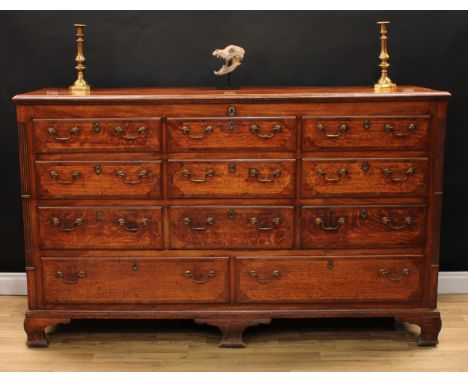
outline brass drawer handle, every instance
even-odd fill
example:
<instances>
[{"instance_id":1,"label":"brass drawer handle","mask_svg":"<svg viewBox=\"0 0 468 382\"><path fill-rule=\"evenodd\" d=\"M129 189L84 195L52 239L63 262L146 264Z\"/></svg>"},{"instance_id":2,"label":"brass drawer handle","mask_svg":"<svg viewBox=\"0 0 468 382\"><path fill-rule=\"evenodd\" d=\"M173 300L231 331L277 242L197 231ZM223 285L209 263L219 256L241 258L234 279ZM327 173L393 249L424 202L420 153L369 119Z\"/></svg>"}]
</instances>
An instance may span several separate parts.
<instances>
[{"instance_id":1,"label":"brass drawer handle","mask_svg":"<svg viewBox=\"0 0 468 382\"><path fill-rule=\"evenodd\" d=\"M325 226L324 220L320 217L315 219L315 224L320 226L323 230L330 231L335 231L345 224L345 219L344 217L340 217L337 221L337 225L335 226Z\"/></svg>"},{"instance_id":2,"label":"brass drawer handle","mask_svg":"<svg viewBox=\"0 0 468 382\"><path fill-rule=\"evenodd\" d=\"M206 277L196 278L193 271L187 270L184 272L184 276L187 278L193 279L191 280L194 282L200 284L206 283L207 282L215 276L215 271L211 270L207 272Z\"/></svg>"},{"instance_id":3,"label":"brass drawer handle","mask_svg":"<svg viewBox=\"0 0 468 382\"><path fill-rule=\"evenodd\" d=\"M271 276L271 278L267 279L266 278L262 278L257 271L252 270L248 272L249 276L255 279L256 279L257 282L262 283L269 283L273 281L275 279L279 279L281 275L281 272L278 270L273 270Z\"/></svg>"},{"instance_id":4,"label":"brass drawer handle","mask_svg":"<svg viewBox=\"0 0 468 382\"><path fill-rule=\"evenodd\" d=\"M80 218L75 219L72 224L74 224L70 227L67 227L59 225L61 224L60 218L54 217L51 219L51 223L60 230L65 232L69 232L74 231L77 226L81 226L83 224L83 220Z\"/></svg>"},{"instance_id":5,"label":"brass drawer handle","mask_svg":"<svg viewBox=\"0 0 468 382\"><path fill-rule=\"evenodd\" d=\"M184 177L188 177L191 182L198 183L203 183L207 181L210 176L211 178L214 174L214 170L212 169L207 169L206 168L205 173L203 178L192 178L192 175L190 170L189 169L185 169L181 172Z\"/></svg>"},{"instance_id":6,"label":"brass drawer handle","mask_svg":"<svg viewBox=\"0 0 468 382\"><path fill-rule=\"evenodd\" d=\"M188 217L182 218L185 225L189 226L190 229L196 231L203 231L207 229L207 228L215 223L215 219L212 217L207 217L205 226L193 226L191 218Z\"/></svg>"},{"instance_id":7,"label":"brass drawer handle","mask_svg":"<svg viewBox=\"0 0 468 382\"><path fill-rule=\"evenodd\" d=\"M124 135L125 133L125 129L120 126L118 126L114 128L115 133L122 139L129 141L132 141L137 139L141 137L146 131L146 127L144 126L138 128L137 131L139 135Z\"/></svg>"},{"instance_id":8,"label":"brass drawer handle","mask_svg":"<svg viewBox=\"0 0 468 382\"><path fill-rule=\"evenodd\" d=\"M415 169L411 168L408 168L404 173L405 175L401 177L397 177L393 176L393 170L390 168L384 168L382 171L382 173L386 176L390 177L391 180L395 182L401 182L406 181L409 177L414 175L415 173Z\"/></svg>"},{"instance_id":9,"label":"brass drawer handle","mask_svg":"<svg viewBox=\"0 0 468 382\"><path fill-rule=\"evenodd\" d=\"M129 222L127 221L123 218L119 218L117 221L120 226L126 231L131 232L136 232L140 231L143 227L147 225L148 221L147 217L142 219L140 223L136 222Z\"/></svg>"},{"instance_id":10,"label":"brass drawer handle","mask_svg":"<svg viewBox=\"0 0 468 382\"><path fill-rule=\"evenodd\" d=\"M76 171L72 172L71 177L72 178L68 180L64 180L60 179L59 173L55 170L52 170L50 173L51 178L53 178L57 183L62 184L72 184L77 178L81 177L81 173L80 171Z\"/></svg>"},{"instance_id":11,"label":"brass drawer handle","mask_svg":"<svg viewBox=\"0 0 468 382\"><path fill-rule=\"evenodd\" d=\"M273 182L275 178L279 177L281 174L281 170L279 169L275 169L272 173L272 177L270 178L264 178L260 177L261 174L259 170L255 168L251 168L250 170L249 168L249 176L254 177L255 177L258 182L264 183Z\"/></svg>"},{"instance_id":12,"label":"brass drawer handle","mask_svg":"<svg viewBox=\"0 0 468 382\"><path fill-rule=\"evenodd\" d=\"M259 138L266 139L270 139L274 137L274 136L282 131L282 126L278 124L273 127L270 134L261 134L260 132L260 128L258 125L254 124L252 124L250 129L252 133L257 135Z\"/></svg>"},{"instance_id":13,"label":"brass drawer handle","mask_svg":"<svg viewBox=\"0 0 468 382\"><path fill-rule=\"evenodd\" d=\"M326 132L326 128L323 124L319 123L317 127L317 130L325 135L325 137L329 138L330 139L338 138L339 137L348 130L348 126L345 124L341 124L338 129L338 133L334 134L331 134Z\"/></svg>"},{"instance_id":14,"label":"brass drawer handle","mask_svg":"<svg viewBox=\"0 0 468 382\"><path fill-rule=\"evenodd\" d=\"M390 228L394 230L399 230L403 229L409 225L413 223L413 219L409 216L408 216L404 218L404 222L400 225L396 225L392 224L393 219L389 217L383 216L385 217L381 217L381 222L386 225Z\"/></svg>"},{"instance_id":15,"label":"brass drawer handle","mask_svg":"<svg viewBox=\"0 0 468 382\"><path fill-rule=\"evenodd\" d=\"M86 273L84 271L80 271L72 274L68 277L66 277L62 271L56 271L55 273L55 277L63 280L65 283L70 284L75 284L80 280L78 279L83 279L87 277Z\"/></svg>"},{"instance_id":16,"label":"brass drawer handle","mask_svg":"<svg viewBox=\"0 0 468 382\"><path fill-rule=\"evenodd\" d=\"M325 170L321 169L317 169L317 175L323 177L324 180L328 182L337 182L341 180L341 179L349 173L347 171L344 167L337 172L337 177L330 178L332 177L327 177L326 174Z\"/></svg>"},{"instance_id":17,"label":"brass drawer handle","mask_svg":"<svg viewBox=\"0 0 468 382\"><path fill-rule=\"evenodd\" d=\"M138 177L135 179L127 179L127 174L124 170L119 170L115 171L116 176L121 179L122 179L124 183L129 184L137 184L141 183L143 178L147 177L149 173L149 170L143 169L138 173Z\"/></svg>"},{"instance_id":18,"label":"brass drawer handle","mask_svg":"<svg viewBox=\"0 0 468 382\"><path fill-rule=\"evenodd\" d=\"M400 281L405 278L410 276L411 272L407 267L399 272L393 269L391 269L381 268L378 272L380 276L385 277L392 281Z\"/></svg>"},{"instance_id":19,"label":"brass drawer handle","mask_svg":"<svg viewBox=\"0 0 468 382\"><path fill-rule=\"evenodd\" d=\"M270 231L276 228L280 225L281 221L280 217L274 217L272 220L272 225L269 226L265 224L260 224L258 219L255 217L251 217L249 220L250 224L255 225L257 230L262 231Z\"/></svg>"},{"instance_id":20,"label":"brass drawer handle","mask_svg":"<svg viewBox=\"0 0 468 382\"><path fill-rule=\"evenodd\" d=\"M62 142L68 141L75 135L81 134L80 133L80 128L77 126L73 127L69 130L69 135L65 137L59 137L55 128L51 127L50 126L47 130L48 134L52 136L55 140L60 141L64 141Z\"/></svg>"},{"instance_id":21,"label":"brass drawer handle","mask_svg":"<svg viewBox=\"0 0 468 382\"><path fill-rule=\"evenodd\" d=\"M386 124L384 127L384 131L392 133L395 137L407 137L411 135L416 129L416 125L414 123L410 123L407 128L408 131L406 132L396 132L394 126L390 124Z\"/></svg>"},{"instance_id":22,"label":"brass drawer handle","mask_svg":"<svg viewBox=\"0 0 468 382\"><path fill-rule=\"evenodd\" d=\"M184 125L180 127L181 132L185 135L186 135L191 139L198 140L206 138L208 134L213 132L213 130L212 126L206 126L203 131L204 131L204 133L200 135L196 135L190 134L190 129L189 127Z\"/></svg>"}]
</instances>

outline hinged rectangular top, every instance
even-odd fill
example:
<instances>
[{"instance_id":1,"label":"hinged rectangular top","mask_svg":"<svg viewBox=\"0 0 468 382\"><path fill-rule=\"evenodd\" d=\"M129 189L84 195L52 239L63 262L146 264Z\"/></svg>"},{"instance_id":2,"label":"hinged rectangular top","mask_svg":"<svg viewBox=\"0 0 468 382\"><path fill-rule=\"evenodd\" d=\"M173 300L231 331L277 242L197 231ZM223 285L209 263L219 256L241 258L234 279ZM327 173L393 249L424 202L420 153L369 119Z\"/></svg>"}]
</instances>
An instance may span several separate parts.
<instances>
[{"instance_id":1,"label":"hinged rectangular top","mask_svg":"<svg viewBox=\"0 0 468 382\"><path fill-rule=\"evenodd\" d=\"M48 88L15 96L13 100L18 104L31 103L35 104L42 103L87 103L164 103L209 102L303 102L307 101L314 102L341 100L350 101L373 100L405 100L428 99L443 99L449 97L450 93L443 91L439 91L413 86L399 86L396 91L385 93L376 93L372 87L244 87L240 89L192 88L185 87L163 88L126 88L92 89L90 93L85 95L73 95L68 89L58 88Z\"/></svg>"}]
</instances>

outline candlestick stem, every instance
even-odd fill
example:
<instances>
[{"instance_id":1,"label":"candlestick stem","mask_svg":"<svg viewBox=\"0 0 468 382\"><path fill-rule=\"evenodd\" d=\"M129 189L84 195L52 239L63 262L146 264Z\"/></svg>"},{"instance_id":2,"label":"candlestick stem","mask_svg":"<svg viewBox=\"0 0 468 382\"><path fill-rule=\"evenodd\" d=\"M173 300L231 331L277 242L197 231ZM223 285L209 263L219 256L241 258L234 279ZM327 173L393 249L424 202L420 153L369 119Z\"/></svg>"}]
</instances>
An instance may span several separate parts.
<instances>
[{"instance_id":1,"label":"candlestick stem","mask_svg":"<svg viewBox=\"0 0 468 382\"><path fill-rule=\"evenodd\" d=\"M89 85L84 78L84 73L85 67L84 65L85 59L83 51L84 41L84 31L85 25L81 24L74 24L76 32L77 54L75 60L76 64L75 68L77 72L77 78L73 85L69 87L70 91L74 94L84 94L89 93L90 89Z\"/></svg>"},{"instance_id":2,"label":"candlestick stem","mask_svg":"<svg viewBox=\"0 0 468 382\"><path fill-rule=\"evenodd\" d=\"M379 56L380 62L379 66L381 69L381 74L380 78L374 88L376 92L393 91L396 89L397 85L391 81L388 75L388 69L390 66L389 61L388 63L390 57L388 53L387 46L387 25L391 22L387 21L380 21L376 23L380 25L380 30L381 38L380 36L381 44L381 51Z\"/></svg>"}]
</instances>

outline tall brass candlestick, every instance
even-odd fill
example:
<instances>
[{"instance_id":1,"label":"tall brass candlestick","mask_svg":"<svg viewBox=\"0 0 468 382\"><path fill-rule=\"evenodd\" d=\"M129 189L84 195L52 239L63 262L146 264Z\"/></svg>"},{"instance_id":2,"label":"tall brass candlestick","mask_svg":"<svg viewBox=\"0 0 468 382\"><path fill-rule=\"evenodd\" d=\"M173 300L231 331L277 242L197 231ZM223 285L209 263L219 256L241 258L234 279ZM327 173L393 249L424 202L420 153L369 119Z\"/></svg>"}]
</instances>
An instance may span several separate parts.
<instances>
[{"instance_id":1,"label":"tall brass candlestick","mask_svg":"<svg viewBox=\"0 0 468 382\"><path fill-rule=\"evenodd\" d=\"M75 68L77 71L77 78L73 85L69 87L70 91L74 94L84 94L89 93L90 89L89 85L84 78L84 73L85 67L84 65L85 59L83 51L84 39L84 31L85 25L81 24L74 24L76 31L77 53L75 60L76 60L76 64Z\"/></svg>"},{"instance_id":2,"label":"tall brass candlestick","mask_svg":"<svg viewBox=\"0 0 468 382\"><path fill-rule=\"evenodd\" d=\"M374 88L376 92L394 91L396 89L397 85L392 82L388 75L388 69L390 65L388 61L390 57L387 50L387 25L391 22L387 21L380 21L376 23L380 25L381 43L381 51L379 57L381 61L379 65L381 69L381 76Z\"/></svg>"}]
</instances>

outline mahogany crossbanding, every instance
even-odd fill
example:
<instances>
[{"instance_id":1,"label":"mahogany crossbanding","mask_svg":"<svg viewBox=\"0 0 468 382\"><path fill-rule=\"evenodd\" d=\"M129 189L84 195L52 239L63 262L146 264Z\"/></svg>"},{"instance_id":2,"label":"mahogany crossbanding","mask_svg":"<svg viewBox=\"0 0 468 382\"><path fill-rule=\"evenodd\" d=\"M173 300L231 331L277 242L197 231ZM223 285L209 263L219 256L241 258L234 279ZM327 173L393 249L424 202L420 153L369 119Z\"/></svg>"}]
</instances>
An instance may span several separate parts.
<instances>
[{"instance_id":1,"label":"mahogany crossbanding","mask_svg":"<svg viewBox=\"0 0 468 382\"><path fill-rule=\"evenodd\" d=\"M392 317L422 326L418 345L435 345L441 325L436 303L444 137L448 93L417 87L400 87L393 93L375 93L372 88L245 88L231 91L203 88L93 89L90 93L79 97L63 89L46 89L16 96L18 119L29 302L25 320L28 347L46 347L45 327L77 318L184 318L219 327L224 332L220 347L245 347L242 334L246 327L269 323L272 318L339 317Z\"/></svg>"}]
</instances>

